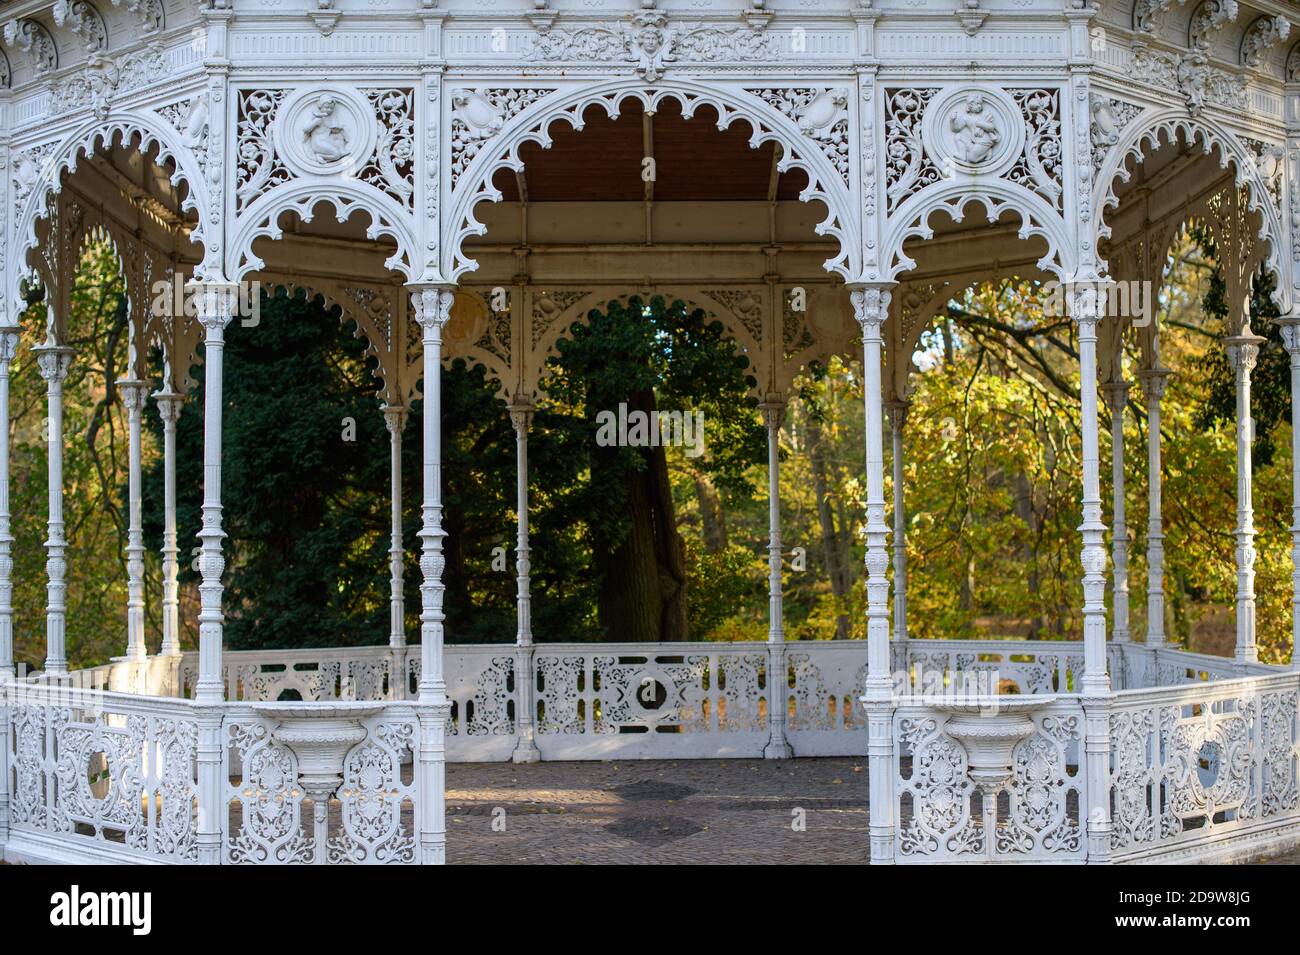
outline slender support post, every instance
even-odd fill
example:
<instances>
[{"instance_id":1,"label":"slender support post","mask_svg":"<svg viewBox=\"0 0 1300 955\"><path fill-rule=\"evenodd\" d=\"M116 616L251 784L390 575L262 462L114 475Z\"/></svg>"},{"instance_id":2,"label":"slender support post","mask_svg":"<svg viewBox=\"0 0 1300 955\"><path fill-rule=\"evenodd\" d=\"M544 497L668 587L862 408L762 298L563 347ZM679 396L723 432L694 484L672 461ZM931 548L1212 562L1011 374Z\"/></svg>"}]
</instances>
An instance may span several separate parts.
<instances>
[{"instance_id":1,"label":"slender support post","mask_svg":"<svg viewBox=\"0 0 1300 955\"><path fill-rule=\"evenodd\" d=\"M16 326L0 327L0 684L16 676L13 652L12 561L12 537L9 491L9 471L10 447L9 434L10 420L9 409L10 371L19 343L19 331ZM0 771L0 796L4 792L7 775ZM7 750L5 746L0 746L0 751Z\"/></svg>"},{"instance_id":2,"label":"slender support post","mask_svg":"<svg viewBox=\"0 0 1300 955\"><path fill-rule=\"evenodd\" d=\"M402 437L407 417L407 409L399 405L383 407L385 424L390 436L390 630L389 637L390 657L390 695L397 700L407 696L407 682L404 663L406 642L405 625L404 577L405 554L403 542L402 467Z\"/></svg>"},{"instance_id":3,"label":"slender support post","mask_svg":"<svg viewBox=\"0 0 1300 955\"><path fill-rule=\"evenodd\" d=\"M1165 646L1165 603L1163 587L1164 561L1162 510L1161 412L1160 406L1169 374L1168 370L1158 365L1142 370L1139 375L1147 407L1148 445L1148 515L1147 538L1147 629L1146 644L1148 649L1159 650Z\"/></svg>"},{"instance_id":4,"label":"slender support post","mask_svg":"<svg viewBox=\"0 0 1300 955\"><path fill-rule=\"evenodd\" d=\"M44 671L55 676L67 674L66 647L66 545L63 509L63 384L67 375L73 352L71 348L55 344L51 338L46 344L35 349L41 374L47 385L48 419L47 437L48 447L48 528L46 545L47 597L46 619L47 649Z\"/></svg>"},{"instance_id":5,"label":"slender support post","mask_svg":"<svg viewBox=\"0 0 1300 955\"><path fill-rule=\"evenodd\" d=\"M142 414L147 394L147 382L135 379L124 379L117 382L127 414L128 436L128 532L125 550L127 567L127 637L126 658L130 661L141 661L147 656L144 631L144 551L141 509L141 432Z\"/></svg>"},{"instance_id":6,"label":"slender support post","mask_svg":"<svg viewBox=\"0 0 1300 955\"><path fill-rule=\"evenodd\" d=\"M516 436L517 460L517 516L516 575L517 597L516 684L519 711L516 715L518 739L511 759L517 763L529 763L541 760L535 737L534 693L535 683L533 636L531 626L531 583L528 476L528 434L534 412L533 404L528 398L517 395L510 405L510 415Z\"/></svg>"},{"instance_id":7,"label":"slender support post","mask_svg":"<svg viewBox=\"0 0 1300 955\"><path fill-rule=\"evenodd\" d=\"M903 440L905 423L910 406L910 401L896 399L885 402L885 410L889 418L892 439L893 555L894 582L893 587L893 639L897 643L907 640L907 593L906 518L904 496L904 473Z\"/></svg>"},{"instance_id":8,"label":"slender support post","mask_svg":"<svg viewBox=\"0 0 1300 955\"><path fill-rule=\"evenodd\" d=\"M890 668L888 552L889 527L885 520L882 399L881 390L882 330L889 312L890 290L877 285L853 289L851 297L863 335L863 372L866 454L866 565L868 668L863 704L868 718L870 833L871 864L893 864L896 835L893 790L893 683Z\"/></svg>"},{"instance_id":9,"label":"slender support post","mask_svg":"<svg viewBox=\"0 0 1300 955\"><path fill-rule=\"evenodd\" d=\"M178 573L179 569L176 518L176 427L183 406L184 395L169 391L159 391L154 397L163 426L164 482L164 518L162 554L162 639L160 654L167 656L178 656L181 652L179 637L179 594Z\"/></svg>"},{"instance_id":10,"label":"slender support post","mask_svg":"<svg viewBox=\"0 0 1300 955\"><path fill-rule=\"evenodd\" d=\"M421 665L417 711L421 729L418 776L420 855L422 864L445 864L445 734L450 711L443 669L443 572L444 568L441 487L440 377L442 336L454 298L451 290L428 285L411 287L416 320L423 330L423 476L421 584Z\"/></svg>"},{"instance_id":11,"label":"slender support post","mask_svg":"<svg viewBox=\"0 0 1300 955\"><path fill-rule=\"evenodd\" d=\"M1236 659L1238 663L1256 662L1258 658L1255 628L1254 566L1256 558L1252 495L1252 447L1254 431L1251 415L1251 372L1257 360L1259 345L1265 339L1252 333L1247 322L1240 334L1225 339L1229 361L1236 373L1237 519L1234 533L1237 580L1236 609Z\"/></svg>"},{"instance_id":12,"label":"slender support post","mask_svg":"<svg viewBox=\"0 0 1300 955\"><path fill-rule=\"evenodd\" d=\"M9 497L9 400L10 366L15 356L19 341L18 327L0 327L0 854L9 836L10 775L8 758L10 729L9 710L4 696L5 684L14 682L16 675L13 655L12 568L12 542Z\"/></svg>"},{"instance_id":13,"label":"slender support post","mask_svg":"<svg viewBox=\"0 0 1300 955\"><path fill-rule=\"evenodd\" d=\"M1129 623L1128 536L1125 508L1124 440L1123 427L1130 386L1126 380L1108 382L1103 389L1106 402L1111 414L1112 460L1112 551L1113 607L1112 640L1116 643L1127 643L1131 640Z\"/></svg>"},{"instance_id":14,"label":"slender support post","mask_svg":"<svg viewBox=\"0 0 1300 955\"><path fill-rule=\"evenodd\" d=\"M204 474L200 539L199 673L196 685L197 720L199 732L197 755L199 791L199 817L196 835L199 863L219 864L221 856L221 814L224 809L221 749L224 691L222 648L224 618L222 608L224 566L221 491L222 456L224 331L233 314L237 298L235 285L223 283L199 283L189 286L196 303L196 318L205 330L204 349L204 435L203 454Z\"/></svg>"},{"instance_id":15,"label":"slender support post","mask_svg":"<svg viewBox=\"0 0 1300 955\"><path fill-rule=\"evenodd\" d=\"M1084 670L1081 683L1085 721L1085 747L1088 788L1087 829L1089 863L1104 863L1109 860L1111 825L1109 801L1109 702L1112 695L1107 665L1105 589L1106 550L1104 545L1105 525L1102 519L1099 468L1099 434L1097 380L1097 328L1104 314L1105 300L1095 283L1084 282L1070 288L1070 312L1077 326L1079 355L1082 438L1082 522L1079 529L1082 537Z\"/></svg>"},{"instance_id":16,"label":"slender support post","mask_svg":"<svg viewBox=\"0 0 1300 955\"><path fill-rule=\"evenodd\" d=\"M1293 500L1291 529L1292 541L1292 603L1293 607L1291 664L1294 669L1300 669L1300 416L1297 412L1300 408L1300 314L1293 314L1277 319L1281 326L1282 338L1290 359L1290 376L1292 419L1292 470Z\"/></svg>"},{"instance_id":17,"label":"slender support post","mask_svg":"<svg viewBox=\"0 0 1300 955\"><path fill-rule=\"evenodd\" d=\"M779 450L780 432L786 409L786 399L783 394L770 393L759 406L766 426L768 438L769 598L768 663L767 669L769 740L764 749L765 759L789 759L793 754L786 735L787 700L788 688L783 605L783 561L780 519L779 470Z\"/></svg>"}]
</instances>

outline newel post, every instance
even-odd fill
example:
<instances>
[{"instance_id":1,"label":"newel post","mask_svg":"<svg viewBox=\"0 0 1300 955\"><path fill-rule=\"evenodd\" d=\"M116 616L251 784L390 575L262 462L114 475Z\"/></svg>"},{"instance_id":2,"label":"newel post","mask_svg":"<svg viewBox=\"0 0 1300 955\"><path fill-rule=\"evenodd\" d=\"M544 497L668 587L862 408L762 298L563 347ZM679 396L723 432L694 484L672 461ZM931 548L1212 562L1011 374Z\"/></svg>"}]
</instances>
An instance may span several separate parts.
<instances>
[{"instance_id":1,"label":"newel post","mask_svg":"<svg viewBox=\"0 0 1300 955\"><path fill-rule=\"evenodd\" d=\"M450 708L443 669L444 572L443 540L446 534L442 527L440 385L442 334L455 296L448 287L412 285L412 299L416 320L422 328L423 362L423 478L421 575L421 665L417 709L420 731L418 759L417 809L421 864L445 864L445 740Z\"/></svg>"},{"instance_id":2,"label":"newel post","mask_svg":"<svg viewBox=\"0 0 1300 955\"><path fill-rule=\"evenodd\" d=\"M866 457L866 564L868 670L862 702L867 713L868 729L870 828L870 859L872 864L893 864L895 851L893 714L895 706L893 677L891 671L888 525L885 519L882 375L883 327L888 315L891 293L886 286L866 286L853 289L851 296L856 318L862 330Z\"/></svg>"},{"instance_id":3,"label":"newel post","mask_svg":"<svg viewBox=\"0 0 1300 955\"><path fill-rule=\"evenodd\" d=\"M1097 349L1098 327L1105 314L1105 299L1097 282L1081 282L1069 287L1070 313L1077 327L1080 375L1082 484L1081 563L1083 574L1083 636L1085 661L1080 690L1084 715L1084 741L1087 787L1086 825L1088 862L1103 863L1109 861L1111 830L1109 790L1110 728L1110 702L1113 696L1107 665L1105 588L1107 557L1105 543L1106 526L1102 518L1099 467L1099 418L1097 372Z\"/></svg>"},{"instance_id":4,"label":"newel post","mask_svg":"<svg viewBox=\"0 0 1300 955\"><path fill-rule=\"evenodd\" d=\"M1293 498L1291 532L1292 540L1292 581L1293 629L1291 662L1293 668L1300 668L1300 427L1292 426L1292 474ZM1290 360L1290 391L1293 422L1297 420L1295 409L1300 408L1300 314L1293 313L1277 319Z\"/></svg>"},{"instance_id":5,"label":"newel post","mask_svg":"<svg viewBox=\"0 0 1300 955\"><path fill-rule=\"evenodd\" d=\"M528 435L535 409L531 399L517 394L509 406L509 413L516 436L517 462L517 540L516 547L517 623L515 677L518 710L516 715L518 739L511 759L518 764L540 761L540 753L536 741L534 691L536 685L534 644L531 623L531 577L528 475Z\"/></svg>"},{"instance_id":6,"label":"newel post","mask_svg":"<svg viewBox=\"0 0 1300 955\"><path fill-rule=\"evenodd\" d=\"M0 327L0 855L9 835L10 772L8 759L10 727L5 685L14 681L16 675L13 655L12 568L13 563L11 553L13 539L10 524L9 483L9 405L10 366L15 356L19 341L19 329L15 326Z\"/></svg>"},{"instance_id":7,"label":"newel post","mask_svg":"<svg viewBox=\"0 0 1300 955\"><path fill-rule=\"evenodd\" d=\"M223 616L222 609L224 563L221 492L222 454L224 330L233 316L237 300L237 286L222 282L195 282L188 287L195 300L197 320L204 329L204 384L203 493L201 510L200 553L199 671L195 694L198 729L197 762L199 793L199 814L196 839L200 864L221 863L221 817L224 807L223 790L227 784L222 771L222 731L225 691L222 663Z\"/></svg>"},{"instance_id":8,"label":"newel post","mask_svg":"<svg viewBox=\"0 0 1300 955\"><path fill-rule=\"evenodd\" d=\"M760 406L768 436L769 572L769 619L767 683L769 698L768 712L770 736L763 755L769 759L785 759L793 755L786 733L788 687L783 606L783 562L780 520L779 471L779 450L780 432L786 409L786 399L782 393L767 394Z\"/></svg>"}]
</instances>

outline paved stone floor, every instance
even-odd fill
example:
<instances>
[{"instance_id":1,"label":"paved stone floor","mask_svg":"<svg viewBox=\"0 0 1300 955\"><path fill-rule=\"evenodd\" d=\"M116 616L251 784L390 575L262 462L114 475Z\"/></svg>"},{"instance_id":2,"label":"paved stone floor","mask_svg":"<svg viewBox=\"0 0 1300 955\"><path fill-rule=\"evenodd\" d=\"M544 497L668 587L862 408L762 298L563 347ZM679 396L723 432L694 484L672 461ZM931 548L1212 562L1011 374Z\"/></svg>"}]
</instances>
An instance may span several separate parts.
<instances>
[{"instance_id":1,"label":"paved stone floor","mask_svg":"<svg viewBox=\"0 0 1300 955\"><path fill-rule=\"evenodd\" d=\"M624 863L816 863L861 864L868 858L866 759L624 761L620 762L550 762L521 766L508 763L448 764L448 861L454 863L538 863L561 864ZM1300 850L1261 862L1300 865ZM806 826L802 832L792 828L796 809L804 810Z\"/></svg>"},{"instance_id":2,"label":"paved stone floor","mask_svg":"<svg viewBox=\"0 0 1300 955\"><path fill-rule=\"evenodd\" d=\"M523 766L506 763L451 764L447 766L449 863L864 863L867 858L867 784L865 759L802 759L789 761L709 760L594 762L548 762ZM796 809L803 810L806 826L802 832L792 828Z\"/></svg>"}]
</instances>

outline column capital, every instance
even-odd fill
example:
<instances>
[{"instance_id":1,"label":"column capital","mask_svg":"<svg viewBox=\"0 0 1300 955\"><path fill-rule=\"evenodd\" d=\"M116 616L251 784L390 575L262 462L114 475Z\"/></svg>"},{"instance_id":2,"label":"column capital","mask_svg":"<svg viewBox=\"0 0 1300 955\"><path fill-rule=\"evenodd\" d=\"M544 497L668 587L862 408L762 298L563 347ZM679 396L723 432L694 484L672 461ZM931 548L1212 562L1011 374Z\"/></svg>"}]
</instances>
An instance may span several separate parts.
<instances>
[{"instance_id":1,"label":"column capital","mask_svg":"<svg viewBox=\"0 0 1300 955\"><path fill-rule=\"evenodd\" d=\"M1138 377L1140 384L1147 402L1158 401L1163 397L1170 373L1169 369L1157 364L1156 366L1139 370Z\"/></svg>"},{"instance_id":2,"label":"column capital","mask_svg":"<svg viewBox=\"0 0 1300 955\"><path fill-rule=\"evenodd\" d=\"M70 347L49 342L33 349L42 378L47 382L57 381L61 382L67 375L74 350Z\"/></svg>"},{"instance_id":3,"label":"column capital","mask_svg":"<svg viewBox=\"0 0 1300 955\"><path fill-rule=\"evenodd\" d=\"M1107 382L1102 385L1102 391L1108 408L1113 415L1121 414L1127 404L1131 382L1122 379L1120 380Z\"/></svg>"},{"instance_id":4,"label":"column capital","mask_svg":"<svg viewBox=\"0 0 1300 955\"><path fill-rule=\"evenodd\" d=\"M193 280L186 284L186 291L193 296L196 320L209 332L226 327L233 317L238 301L239 286L233 282Z\"/></svg>"},{"instance_id":5,"label":"column capital","mask_svg":"<svg viewBox=\"0 0 1300 955\"><path fill-rule=\"evenodd\" d=\"M160 390L152 395L157 406L159 415L164 422L175 423L179 418L182 408L187 396L183 393Z\"/></svg>"},{"instance_id":6,"label":"column capital","mask_svg":"<svg viewBox=\"0 0 1300 955\"><path fill-rule=\"evenodd\" d=\"M1254 334L1249 327L1245 326L1238 335L1225 336L1222 340L1227 352L1228 361L1236 371L1252 371L1256 364L1260 345L1267 340L1262 336Z\"/></svg>"},{"instance_id":7,"label":"column capital","mask_svg":"<svg viewBox=\"0 0 1300 955\"><path fill-rule=\"evenodd\" d=\"M408 412L408 408L402 405L385 405L381 408L387 429L392 434L399 434L403 431Z\"/></svg>"},{"instance_id":8,"label":"column capital","mask_svg":"<svg viewBox=\"0 0 1300 955\"><path fill-rule=\"evenodd\" d=\"M757 405L761 413L766 427L770 430L776 430L782 426L788 402L784 393L778 392L769 392L764 395L762 400Z\"/></svg>"},{"instance_id":9,"label":"column capital","mask_svg":"<svg viewBox=\"0 0 1300 955\"><path fill-rule=\"evenodd\" d=\"M123 402L129 412L140 412L144 407L147 395L148 382L144 380L131 378L122 378L115 382L117 388L122 396Z\"/></svg>"},{"instance_id":10,"label":"column capital","mask_svg":"<svg viewBox=\"0 0 1300 955\"><path fill-rule=\"evenodd\" d=\"M415 313L414 320L427 332L432 328L442 329L450 319L450 310L454 301L454 289L450 286L444 286L413 283L406 286L410 291L412 303Z\"/></svg>"},{"instance_id":11,"label":"column capital","mask_svg":"<svg viewBox=\"0 0 1300 955\"><path fill-rule=\"evenodd\" d=\"M1105 289L1109 281L1099 279L1090 281L1086 280L1068 282L1064 284L1067 308L1067 313L1079 327L1081 334L1088 332L1096 335L1096 325L1104 318L1107 299Z\"/></svg>"},{"instance_id":12,"label":"column capital","mask_svg":"<svg viewBox=\"0 0 1300 955\"><path fill-rule=\"evenodd\" d=\"M892 430L899 431L904 427L911 405L910 400L893 398L884 401L883 406Z\"/></svg>"},{"instance_id":13,"label":"column capital","mask_svg":"<svg viewBox=\"0 0 1300 955\"><path fill-rule=\"evenodd\" d=\"M536 408L531 398L523 395L515 395L508 404L508 410L513 427L518 432L526 432L530 427Z\"/></svg>"},{"instance_id":14,"label":"column capital","mask_svg":"<svg viewBox=\"0 0 1300 955\"><path fill-rule=\"evenodd\" d=\"M1279 326L1283 343L1289 354L1294 359L1300 357L1300 313L1293 313L1274 319L1274 323Z\"/></svg>"},{"instance_id":15,"label":"column capital","mask_svg":"<svg viewBox=\"0 0 1300 955\"><path fill-rule=\"evenodd\" d=\"M892 284L862 285L852 287L850 296L854 309L856 319L862 328L865 336L871 330L877 337L888 316L889 307L892 297Z\"/></svg>"},{"instance_id":16,"label":"column capital","mask_svg":"<svg viewBox=\"0 0 1300 955\"><path fill-rule=\"evenodd\" d=\"M0 326L0 361L6 365L13 361L17 351L20 339L20 328L16 326Z\"/></svg>"}]
</instances>

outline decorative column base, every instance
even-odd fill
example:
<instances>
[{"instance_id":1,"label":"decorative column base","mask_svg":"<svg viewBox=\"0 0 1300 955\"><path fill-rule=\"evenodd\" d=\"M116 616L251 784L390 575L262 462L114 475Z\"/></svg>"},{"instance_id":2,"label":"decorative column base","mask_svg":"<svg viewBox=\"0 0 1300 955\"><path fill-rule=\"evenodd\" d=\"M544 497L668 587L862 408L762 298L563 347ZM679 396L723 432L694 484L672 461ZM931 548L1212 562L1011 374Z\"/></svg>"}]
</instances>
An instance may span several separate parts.
<instances>
[{"instance_id":1,"label":"decorative column base","mask_svg":"<svg viewBox=\"0 0 1300 955\"><path fill-rule=\"evenodd\" d=\"M420 739L417 757L417 822L419 833L420 863L424 865L443 865L446 861L445 781L445 737L451 709L450 703L417 704L417 718L420 728Z\"/></svg>"},{"instance_id":2,"label":"decorative column base","mask_svg":"<svg viewBox=\"0 0 1300 955\"><path fill-rule=\"evenodd\" d=\"M768 697L769 702L768 719L770 730L769 740L763 752L764 759L785 759L792 758L794 754L786 735L787 687L786 645L782 643L768 646L769 655L767 675Z\"/></svg>"},{"instance_id":3,"label":"decorative column base","mask_svg":"<svg viewBox=\"0 0 1300 955\"><path fill-rule=\"evenodd\" d=\"M535 740L535 723L533 706L534 672L534 649L532 645L516 647L516 695L520 711L516 715L516 723L518 730L518 738L511 757L513 763L532 763L541 761L541 755Z\"/></svg>"}]
</instances>

